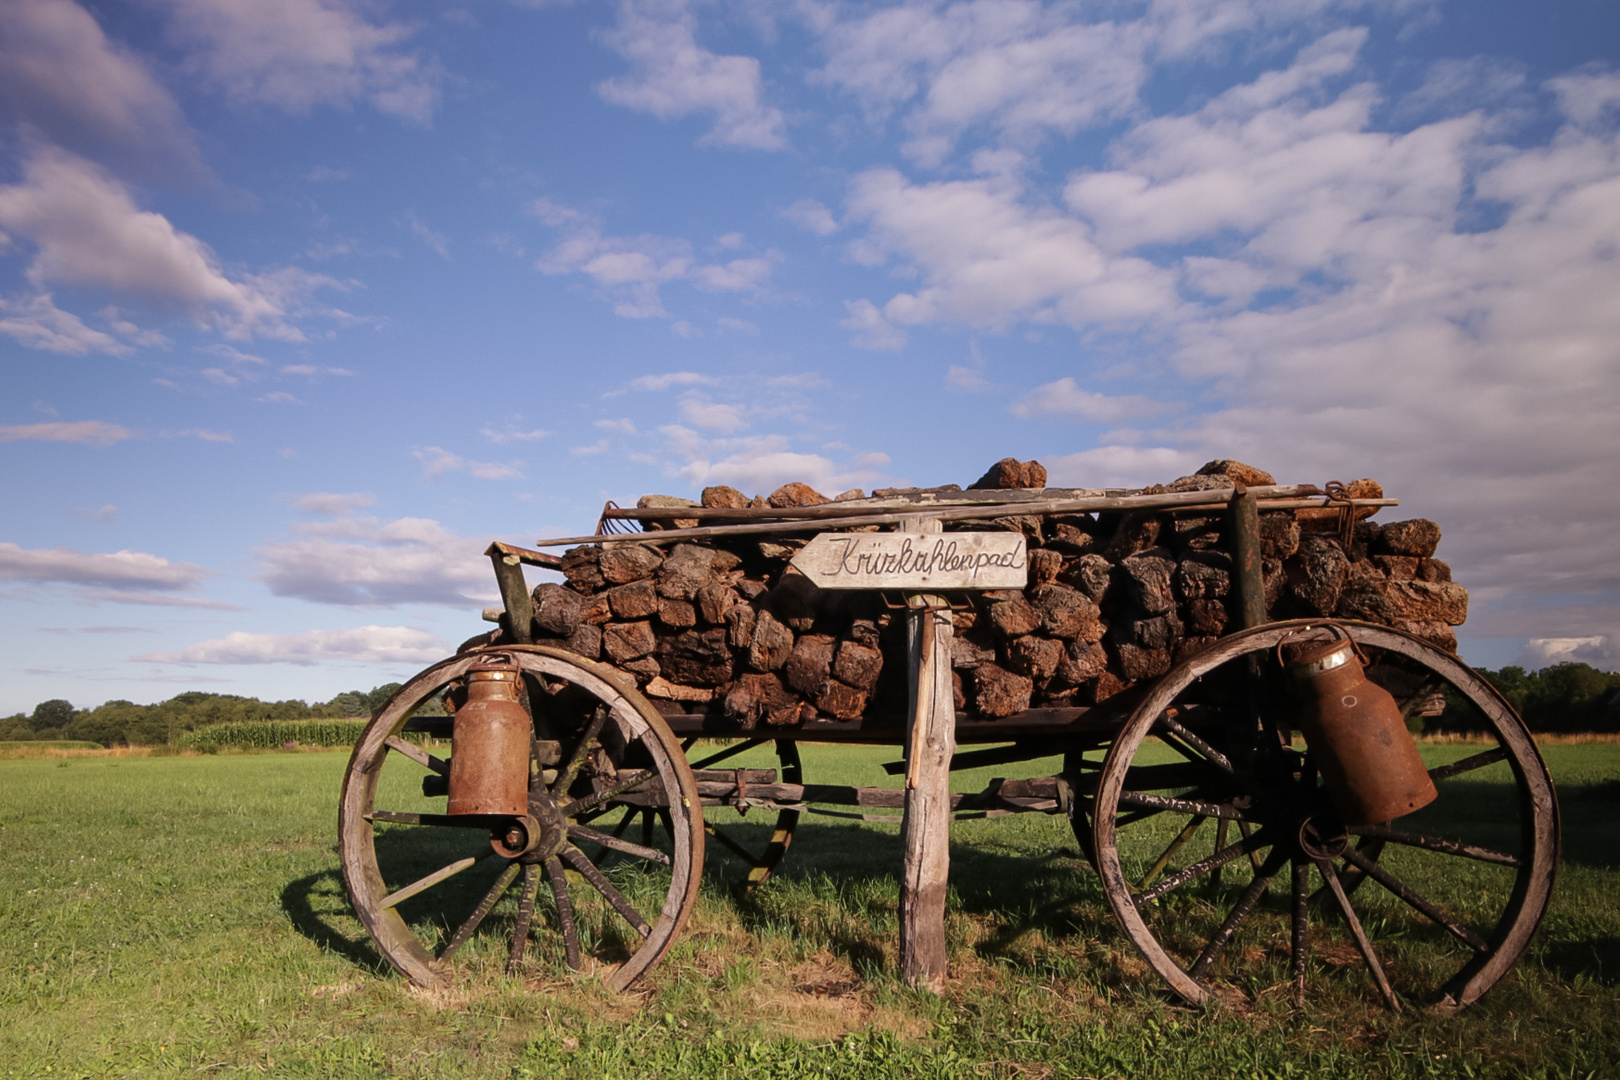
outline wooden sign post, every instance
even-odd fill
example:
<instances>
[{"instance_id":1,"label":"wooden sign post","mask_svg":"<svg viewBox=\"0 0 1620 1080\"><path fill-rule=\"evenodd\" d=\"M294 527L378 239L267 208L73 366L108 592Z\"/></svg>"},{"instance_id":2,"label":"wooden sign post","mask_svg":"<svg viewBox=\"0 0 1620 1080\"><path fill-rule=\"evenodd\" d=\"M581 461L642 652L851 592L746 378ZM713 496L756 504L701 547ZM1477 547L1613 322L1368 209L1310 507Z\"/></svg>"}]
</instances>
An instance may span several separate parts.
<instances>
[{"instance_id":1,"label":"wooden sign post","mask_svg":"<svg viewBox=\"0 0 1620 1080\"><path fill-rule=\"evenodd\" d=\"M901 881L899 958L902 977L910 984L942 992L946 976L945 905L948 884L950 807L949 776L955 745L955 709L951 662L954 625L948 600L932 590L1023 588L1027 582L1026 539L1019 533L943 533L940 520L921 518L910 521L911 530L892 533L820 533L793 558L793 565L823 589L894 589L906 592L910 698L906 751L908 764L902 825L904 856Z\"/></svg>"}]
</instances>

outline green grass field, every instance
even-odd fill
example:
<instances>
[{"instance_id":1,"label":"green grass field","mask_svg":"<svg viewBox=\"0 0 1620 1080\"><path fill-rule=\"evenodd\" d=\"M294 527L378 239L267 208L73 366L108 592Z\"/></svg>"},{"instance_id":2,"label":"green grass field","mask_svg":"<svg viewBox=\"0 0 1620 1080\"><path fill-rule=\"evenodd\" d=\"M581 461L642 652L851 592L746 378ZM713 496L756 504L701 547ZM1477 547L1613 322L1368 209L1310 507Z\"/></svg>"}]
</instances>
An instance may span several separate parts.
<instances>
[{"instance_id":1,"label":"green grass field","mask_svg":"<svg viewBox=\"0 0 1620 1080\"><path fill-rule=\"evenodd\" d=\"M1386 1013L1357 967L1323 980L1303 1014L1263 988L1198 1011L1177 1005L1154 981L1114 925L1065 819L1035 815L958 823L953 834L952 987L942 999L908 990L893 978L900 842L894 825L807 817L777 878L745 899L719 880L736 869L718 856L688 931L635 994L614 997L588 976L569 976L543 947L521 980L501 974L499 941L463 955L464 978L450 992L421 993L382 966L345 902L334 852L337 793L344 753L0 760L0 1076L584 1077L1404 1077L1588 1077L1620 1073L1620 744L1545 747L1565 814L1565 859L1553 907L1528 957L1483 1001L1457 1018ZM805 747L807 780L899 785L878 767L893 751ZM1054 770L1036 763L957 775L964 790L992 775L1034 775ZM1425 747L1439 761L1468 752L1455 745Z\"/></svg>"}]
</instances>

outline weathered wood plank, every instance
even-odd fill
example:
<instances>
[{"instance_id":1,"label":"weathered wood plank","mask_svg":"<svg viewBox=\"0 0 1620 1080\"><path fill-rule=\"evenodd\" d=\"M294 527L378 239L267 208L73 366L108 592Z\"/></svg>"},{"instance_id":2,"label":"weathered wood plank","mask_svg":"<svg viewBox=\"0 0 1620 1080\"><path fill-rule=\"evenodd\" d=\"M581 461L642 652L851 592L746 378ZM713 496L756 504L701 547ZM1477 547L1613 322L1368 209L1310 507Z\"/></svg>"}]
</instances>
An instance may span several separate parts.
<instances>
[{"instance_id":1,"label":"weathered wood plank","mask_svg":"<svg viewBox=\"0 0 1620 1080\"><path fill-rule=\"evenodd\" d=\"M746 524L660 530L613 535L599 534L538 540L535 547L631 543L662 544L712 537L815 531L825 528L851 528L856 526L910 523L918 518L916 509L802 520L781 520ZM979 520L1003 514L1043 514L1138 510L1167 510L1210 503L1211 492L1197 491L1069 499L1041 500L1014 503L932 507L927 513L940 521ZM1260 497L1292 497L1306 492L1310 485L1274 485L1248 489ZM843 504L833 504L839 513Z\"/></svg>"},{"instance_id":2,"label":"weathered wood plank","mask_svg":"<svg viewBox=\"0 0 1620 1080\"><path fill-rule=\"evenodd\" d=\"M908 598L913 611L909 615L912 721L907 749L910 762L902 824L904 856L901 885L899 959L902 979L940 994L948 974L944 920L949 864L949 829L951 817L950 763L954 750L955 709L951 675L952 615L942 596L923 594Z\"/></svg>"},{"instance_id":3,"label":"weathered wood plank","mask_svg":"<svg viewBox=\"0 0 1620 1080\"><path fill-rule=\"evenodd\" d=\"M1002 531L977 533L820 533L792 558L792 565L822 589L956 590L1025 588L1028 578L1026 538L1020 533Z\"/></svg>"}]
</instances>

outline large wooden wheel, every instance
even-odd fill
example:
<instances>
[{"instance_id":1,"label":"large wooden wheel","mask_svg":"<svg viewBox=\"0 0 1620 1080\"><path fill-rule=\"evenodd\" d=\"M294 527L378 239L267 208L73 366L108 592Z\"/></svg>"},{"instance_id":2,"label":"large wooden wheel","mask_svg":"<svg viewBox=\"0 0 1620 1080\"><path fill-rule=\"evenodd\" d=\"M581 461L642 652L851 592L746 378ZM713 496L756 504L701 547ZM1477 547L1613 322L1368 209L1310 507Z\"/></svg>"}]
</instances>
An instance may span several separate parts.
<instances>
[{"instance_id":1,"label":"large wooden wheel","mask_svg":"<svg viewBox=\"0 0 1620 1080\"><path fill-rule=\"evenodd\" d=\"M1323 624L1294 620L1236 634L1175 666L1140 703L1109 750L1093 806L1095 855L1109 904L1146 961L1183 998L1197 1005L1215 992L1288 993L1302 1007L1310 980L1326 993L1375 993L1393 1009L1412 1003L1445 1012L1469 1005L1499 981L1521 955L1547 908L1558 855L1558 810L1548 773L1523 723L1491 686L1454 657L1405 634L1369 624L1339 623L1367 655L1367 678L1389 690L1410 717L1444 697L1449 728L1476 731L1485 745L1438 745L1429 751L1438 800L1395 821L1348 829L1338 824L1309 747L1297 734L1297 702L1274 650L1284 640L1327 636Z\"/></svg>"},{"instance_id":2,"label":"large wooden wheel","mask_svg":"<svg viewBox=\"0 0 1620 1080\"><path fill-rule=\"evenodd\" d=\"M340 808L341 860L344 879L357 914L388 961L415 983L429 987L449 980L453 966L503 962L511 973L520 973L532 935L542 962L601 968L611 988L622 991L660 959L684 924L698 896L705 835L698 792L679 743L650 703L613 669L552 647L506 646L469 652L438 664L410 680L377 714L358 742L345 775ZM535 724L530 753L529 816L540 825L540 841L525 854L509 858L501 841L508 824L443 813L447 763L410 741L405 727L418 708L459 691L469 668L492 655L507 655L522 668L525 704ZM622 822L647 814L662 827L628 840Z\"/></svg>"}]
</instances>

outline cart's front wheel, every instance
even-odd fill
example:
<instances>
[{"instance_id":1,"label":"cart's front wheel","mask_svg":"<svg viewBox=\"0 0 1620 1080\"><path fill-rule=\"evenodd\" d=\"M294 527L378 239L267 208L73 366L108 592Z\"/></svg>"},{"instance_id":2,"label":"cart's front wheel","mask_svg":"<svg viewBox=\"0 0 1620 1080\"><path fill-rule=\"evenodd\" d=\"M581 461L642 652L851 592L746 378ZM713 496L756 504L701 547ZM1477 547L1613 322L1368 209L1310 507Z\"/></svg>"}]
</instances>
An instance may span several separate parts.
<instances>
[{"instance_id":1,"label":"cart's front wheel","mask_svg":"<svg viewBox=\"0 0 1620 1080\"><path fill-rule=\"evenodd\" d=\"M350 759L340 803L340 852L344 878L355 910L385 958L418 985L437 985L448 979L452 964L500 963L518 973L532 937L543 960L576 968L600 966L613 989L624 990L660 958L680 931L696 901L705 846L699 795L679 742L648 701L612 669L556 648L513 646L467 653L429 668L397 692L367 727ZM449 763L416 742L406 726L420 708L460 689L469 669L492 654L507 656L522 668L525 705L535 725L529 753L529 817L545 838L514 856L501 842L503 823L444 813ZM620 823L644 815L655 816L663 826L644 837L626 838Z\"/></svg>"},{"instance_id":2,"label":"cart's front wheel","mask_svg":"<svg viewBox=\"0 0 1620 1080\"><path fill-rule=\"evenodd\" d=\"M1318 775L1317 749L1298 740L1297 703L1274 652L1281 641L1330 633L1320 625L1296 620L1236 634L1178 665L1144 698L1109 750L1093 808L1095 854L1107 897L1125 931L1155 971L1189 1002L1202 1003L1217 984L1255 996L1284 992L1302 1006L1308 981L1331 992L1374 992L1392 1009L1410 1003L1448 1011L1470 1004L1502 978L1523 951L1548 905L1558 854L1558 813L1550 778L1523 723L1489 684L1455 658L1405 634L1369 624L1339 623L1367 657L1366 677L1390 692L1411 716L1444 698L1447 726L1476 734L1478 744L1434 745L1425 754L1438 799L1394 821L1348 827L1338 824Z\"/></svg>"}]
</instances>

